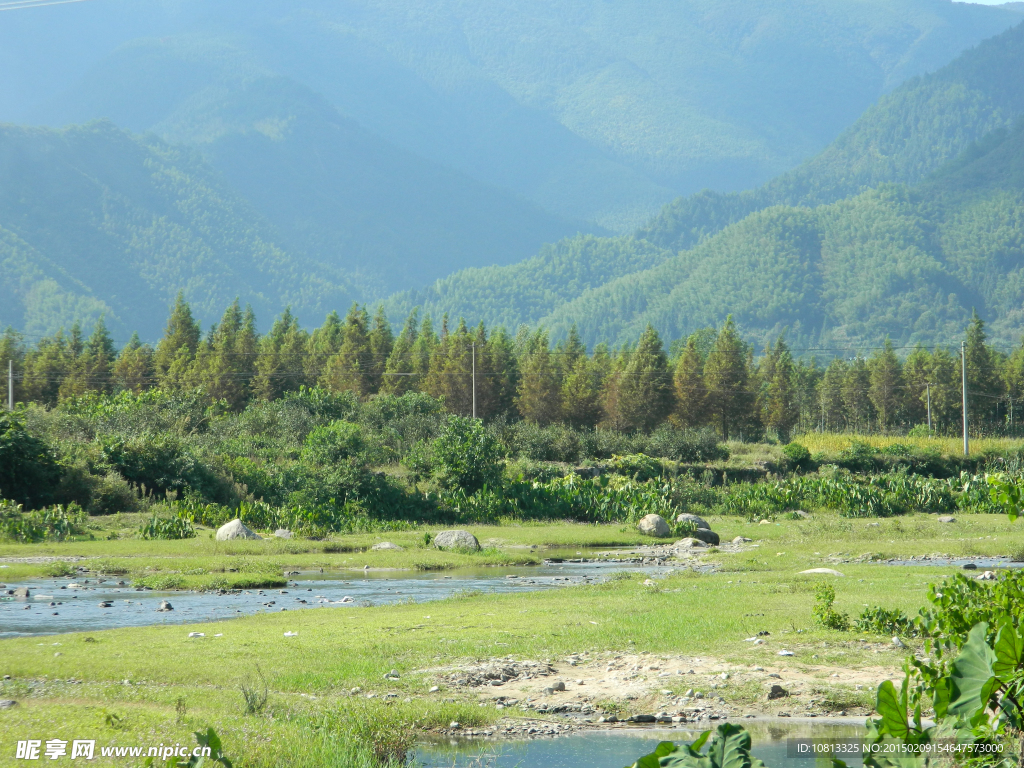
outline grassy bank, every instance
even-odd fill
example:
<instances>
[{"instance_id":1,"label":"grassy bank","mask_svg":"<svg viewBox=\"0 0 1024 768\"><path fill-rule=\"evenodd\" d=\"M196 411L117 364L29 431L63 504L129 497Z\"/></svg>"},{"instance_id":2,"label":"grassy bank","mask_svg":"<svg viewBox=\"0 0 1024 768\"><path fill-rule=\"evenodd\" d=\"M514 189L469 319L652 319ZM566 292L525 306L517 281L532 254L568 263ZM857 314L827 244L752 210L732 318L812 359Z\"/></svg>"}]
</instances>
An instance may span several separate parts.
<instances>
[{"instance_id":1,"label":"grassy bank","mask_svg":"<svg viewBox=\"0 0 1024 768\"><path fill-rule=\"evenodd\" d=\"M0 712L0 765L10 761L17 738L96 738L107 744L191 742L190 731L214 725L238 765L269 766L297 760L306 764L370 765L366 744L377 743L382 756L397 734L457 722L482 725L506 715L474 694L447 689L437 671L492 657L560 660L568 654L605 651L706 656L747 668L782 664L825 681L832 668L898 670L903 653L890 645L860 643L861 634L825 630L813 623L814 588L822 577L798 574L807 567L837 567L846 577L834 578L838 610L857 616L866 604L914 611L924 604L927 584L952 570L932 567L889 567L853 559L943 553L955 556L1009 554L1024 547L1024 528L998 516L962 516L955 524L939 524L934 516L917 515L874 522L825 516L762 526L728 518L711 522L725 536L744 534L760 545L738 553L712 552L704 557L718 566L718 574L681 571L651 588L632 576L597 586L504 595L466 595L434 603L343 610L324 608L248 617L214 624L130 629L0 641L0 674L12 676L0 687L0 697L17 699L20 706ZM481 540L501 537L509 547L582 540L573 526L526 526L513 529L472 529ZM168 547L167 559L180 558L190 544L212 561L235 562L243 558L324 557L325 553L258 554L259 541L212 553L213 543L201 538L190 542L144 542ZM262 714L245 716L239 684L258 678L257 666L265 676L270 698ZM741 687L720 692L737 705L753 704L757 691ZM406 553L371 553L381 567L405 561ZM594 527L592 543L616 538L616 526ZM756 648L743 640L760 631L771 632L768 644ZM3 554L51 551L55 545L5 548ZM80 555L93 542L66 545ZM388 537L412 545L414 533ZM367 538L334 542L365 547ZM205 631L207 638L187 639L190 630ZM796 655L780 660L778 649L785 647ZM401 674L397 681L383 678L392 668ZM618 704L640 708L643 700ZM156 557L152 549L138 557Z\"/></svg>"}]
</instances>

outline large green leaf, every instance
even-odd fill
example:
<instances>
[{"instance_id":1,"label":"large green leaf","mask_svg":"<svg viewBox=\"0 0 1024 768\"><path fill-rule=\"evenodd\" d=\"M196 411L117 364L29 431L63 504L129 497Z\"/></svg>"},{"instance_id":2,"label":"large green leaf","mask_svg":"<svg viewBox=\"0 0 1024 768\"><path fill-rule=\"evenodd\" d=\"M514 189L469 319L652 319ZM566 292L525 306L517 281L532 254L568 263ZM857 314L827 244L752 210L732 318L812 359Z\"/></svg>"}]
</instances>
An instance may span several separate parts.
<instances>
[{"instance_id":1,"label":"large green leaf","mask_svg":"<svg viewBox=\"0 0 1024 768\"><path fill-rule=\"evenodd\" d=\"M718 727L711 739L708 752L702 756L693 746L699 746L703 741L696 742L687 750L679 750L662 758L660 764L661 768L764 768L764 763L750 754L751 738L742 726L726 723Z\"/></svg>"},{"instance_id":2,"label":"large green leaf","mask_svg":"<svg viewBox=\"0 0 1024 768\"><path fill-rule=\"evenodd\" d=\"M932 700L936 721L941 720L946 717L950 700L950 684L948 678L941 678L933 685Z\"/></svg>"},{"instance_id":3,"label":"large green leaf","mask_svg":"<svg viewBox=\"0 0 1024 768\"><path fill-rule=\"evenodd\" d=\"M898 695L892 682L887 680L880 685L877 692L876 709L882 718L882 722L885 732L898 739L905 739L909 733L908 713L905 700Z\"/></svg>"},{"instance_id":4,"label":"large green leaf","mask_svg":"<svg viewBox=\"0 0 1024 768\"><path fill-rule=\"evenodd\" d=\"M988 623L982 622L972 628L960 653L953 663L950 675L950 702L948 706L949 714L965 717L971 719L984 709L992 692L998 683L993 669L997 659L996 655L987 644Z\"/></svg>"},{"instance_id":5,"label":"large green leaf","mask_svg":"<svg viewBox=\"0 0 1024 768\"><path fill-rule=\"evenodd\" d=\"M662 765L661 758L677 752L679 748L672 742L662 742L657 745L655 751L643 757L627 768L658 768Z\"/></svg>"},{"instance_id":6,"label":"large green leaf","mask_svg":"<svg viewBox=\"0 0 1024 768\"><path fill-rule=\"evenodd\" d=\"M1024 655L1024 639L1008 621L1002 625L996 637L994 648L996 660L992 667L995 677L1004 682L1009 682L1015 675Z\"/></svg>"}]
</instances>

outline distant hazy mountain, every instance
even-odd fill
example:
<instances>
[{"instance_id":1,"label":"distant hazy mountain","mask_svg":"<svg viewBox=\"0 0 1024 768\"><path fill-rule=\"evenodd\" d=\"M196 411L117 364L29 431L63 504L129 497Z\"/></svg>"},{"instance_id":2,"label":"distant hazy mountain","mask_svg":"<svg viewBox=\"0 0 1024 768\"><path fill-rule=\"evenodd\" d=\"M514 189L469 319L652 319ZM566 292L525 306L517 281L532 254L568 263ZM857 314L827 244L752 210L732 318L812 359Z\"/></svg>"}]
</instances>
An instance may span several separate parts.
<instances>
[{"instance_id":1,"label":"distant hazy mountain","mask_svg":"<svg viewBox=\"0 0 1024 768\"><path fill-rule=\"evenodd\" d=\"M427 308L491 322L545 324L557 338L576 322L587 341L632 339L650 322L669 336L679 336L733 314L746 333L766 337L788 327L791 337L811 344L876 342L887 334L904 341L944 342L954 337L973 307L987 315L1002 340L1015 342L1023 329L1024 283L1018 273L1024 254L1024 132L1010 128L1024 116L1024 26L1019 26L971 50L937 73L908 82L874 106L819 156L758 190L735 195L701 194L674 202L633 240L591 238L586 252L573 249L574 239L543 252L566 254L540 302L529 282L512 276L531 274L539 258L496 270L466 270L416 295ZM604 285L587 284L572 297L560 275L573 276L590 252L621 253L603 269L619 274ZM626 242L631 250L687 249L644 270L631 270L632 260L620 252ZM917 184L917 188L891 185L895 182Z\"/></svg>"},{"instance_id":2,"label":"distant hazy mountain","mask_svg":"<svg viewBox=\"0 0 1024 768\"><path fill-rule=\"evenodd\" d=\"M937 68L966 48L1011 26L1020 16L1014 10L938 0L774 0L647 0L643 3L572 0L434 0L329 2L325 0L169 0L161 3L99 0L90 3L5 14L0 47L5 83L0 83L0 119L61 123L106 117L131 130L150 130L215 80L260 74L286 76L320 94L343 114L396 146L522 196L565 219L591 221L621 232L639 224L671 197L707 188L725 191L748 188L790 168L826 145L882 94L909 77Z\"/></svg>"}]
</instances>

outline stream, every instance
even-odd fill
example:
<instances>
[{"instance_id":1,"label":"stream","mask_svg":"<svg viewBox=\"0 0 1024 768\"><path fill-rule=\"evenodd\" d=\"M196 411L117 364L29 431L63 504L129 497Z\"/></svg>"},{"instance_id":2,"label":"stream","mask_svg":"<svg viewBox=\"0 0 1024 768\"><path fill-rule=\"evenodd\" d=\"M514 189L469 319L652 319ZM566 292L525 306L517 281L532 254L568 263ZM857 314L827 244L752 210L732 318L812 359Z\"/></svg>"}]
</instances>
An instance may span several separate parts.
<instances>
[{"instance_id":1,"label":"stream","mask_svg":"<svg viewBox=\"0 0 1024 768\"><path fill-rule=\"evenodd\" d=\"M631 764L641 756L652 752L660 741L673 741L680 744L692 741L701 731L615 728L607 730L589 731L556 738L506 741L471 739L449 742L420 744L409 764L418 768L554 768L620 768ZM752 735L753 754L763 760L768 768L815 768L816 759L790 756L787 740L791 738L833 739L856 739L864 735L863 726L847 723L805 723L762 720L742 723ZM850 757L845 760L851 767L863 765L859 757Z\"/></svg>"},{"instance_id":2,"label":"stream","mask_svg":"<svg viewBox=\"0 0 1024 768\"><path fill-rule=\"evenodd\" d=\"M486 567L439 572L401 571L378 571L304 572L289 576L289 585L284 588L251 589L238 592L138 590L114 577L99 579L93 575L6 583L0 594L0 637L47 635L125 627L195 623L233 618L243 615L301 609L350 608L410 601L419 602L442 599L467 590L489 593L525 592L601 582L617 571L638 571L654 576L669 574L673 567L612 562L562 563L519 567ZM5 593L20 587L30 588L30 598L16 598ZM158 612L164 600L170 602L174 611Z\"/></svg>"}]
</instances>

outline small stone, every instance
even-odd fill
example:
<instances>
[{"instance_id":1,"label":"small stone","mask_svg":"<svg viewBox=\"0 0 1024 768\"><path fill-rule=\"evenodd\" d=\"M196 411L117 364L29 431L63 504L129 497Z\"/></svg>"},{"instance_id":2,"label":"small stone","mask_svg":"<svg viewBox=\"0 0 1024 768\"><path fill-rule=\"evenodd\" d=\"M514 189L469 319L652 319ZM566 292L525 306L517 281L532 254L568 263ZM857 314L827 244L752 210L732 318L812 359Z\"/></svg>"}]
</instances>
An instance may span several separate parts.
<instances>
[{"instance_id":1,"label":"small stone","mask_svg":"<svg viewBox=\"0 0 1024 768\"><path fill-rule=\"evenodd\" d=\"M431 693L435 693L439 691L440 690L439 686L434 685L430 688L428 692Z\"/></svg>"},{"instance_id":2,"label":"small stone","mask_svg":"<svg viewBox=\"0 0 1024 768\"><path fill-rule=\"evenodd\" d=\"M940 523L953 523L957 520L954 516L950 515L946 515L940 516L936 520Z\"/></svg>"},{"instance_id":3,"label":"small stone","mask_svg":"<svg viewBox=\"0 0 1024 768\"><path fill-rule=\"evenodd\" d=\"M668 537L671 533L671 529L666 521L662 516L655 514L648 514L641 519L638 524L638 530L645 535L661 538Z\"/></svg>"},{"instance_id":4,"label":"small stone","mask_svg":"<svg viewBox=\"0 0 1024 768\"><path fill-rule=\"evenodd\" d=\"M794 652L787 650L782 650L778 652L779 657L780 656L794 656L795 654Z\"/></svg>"},{"instance_id":5,"label":"small stone","mask_svg":"<svg viewBox=\"0 0 1024 768\"><path fill-rule=\"evenodd\" d=\"M977 570L977 565L974 563L966 563L962 565L962 569L965 570Z\"/></svg>"},{"instance_id":6,"label":"small stone","mask_svg":"<svg viewBox=\"0 0 1024 768\"><path fill-rule=\"evenodd\" d=\"M457 729L461 728L461 724L460 723L456 721L452 721L449 726L449 728L453 729Z\"/></svg>"},{"instance_id":7,"label":"small stone","mask_svg":"<svg viewBox=\"0 0 1024 768\"><path fill-rule=\"evenodd\" d=\"M988 570L984 572L976 577L977 580L986 580L984 581L992 580L996 580L996 572Z\"/></svg>"},{"instance_id":8,"label":"small stone","mask_svg":"<svg viewBox=\"0 0 1024 768\"><path fill-rule=\"evenodd\" d=\"M556 681L558 682L553 683L552 687L554 691L558 692L562 692L566 690L565 682L560 681Z\"/></svg>"},{"instance_id":9,"label":"small stone","mask_svg":"<svg viewBox=\"0 0 1024 768\"><path fill-rule=\"evenodd\" d=\"M18 588L12 591L15 598L20 597L26 598L30 596L30 589L26 587Z\"/></svg>"},{"instance_id":10,"label":"small stone","mask_svg":"<svg viewBox=\"0 0 1024 768\"><path fill-rule=\"evenodd\" d=\"M111 601L103 601L99 603L99 607L104 608L109 608L113 606L113 602Z\"/></svg>"},{"instance_id":11,"label":"small stone","mask_svg":"<svg viewBox=\"0 0 1024 768\"><path fill-rule=\"evenodd\" d=\"M780 685L774 683L771 687L767 695L769 701L787 697L791 694Z\"/></svg>"},{"instance_id":12,"label":"small stone","mask_svg":"<svg viewBox=\"0 0 1024 768\"><path fill-rule=\"evenodd\" d=\"M400 678L399 673L394 669L393 669L386 673L385 678L390 679L396 680Z\"/></svg>"},{"instance_id":13,"label":"small stone","mask_svg":"<svg viewBox=\"0 0 1024 768\"><path fill-rule=\"evenodd\" d=\"M759 525L771 525L771 521L766 519L763 519L759 521Z\"/></svg>"},{"instance_id":14,"label":"small stone","mask_svg":"<svg viewBox=\"0 0 1024 768\"><path fill-rule=\"evenodd\" d=\"M18 705L18 702L14 700L0 700L0 710L10 709Z\"/></svg>"},{"instance_id":15,"label":"small stone","mask_svg":"<svg viewBox=\"0 0 1024 768\"><path fill-rule=\"evenodd\" d=\"M906 644L897 636L892 637L892 644L896 647L902 649L907 648Z\"/></svg>"},{"instance_id":16,"label":"small stone","mask_svg":"<svg viewBox=\"0 0 1024 768\"><path fill-rule=\"evenodd\" d=\"M158 612L168 612L174 610L173 606L167 601L165 600L161 602L159 609L158 607Z\"/></svg>"},{"instance_id":17,"label":"small stone","mask_svg":"<svg viewBox=\"0 0 1024 768\"><path fill-rule=\"evenodd\" d=\"M733 544L739 544L748 543L752 541L752 539L741 536L736 536L732 541Z\"/></svg>"},{"instance_id":18,"label":"small stone","mask_svg":"<svg viewBox=\"0 0 1024 768\"><path fill-rule=\"evenodd\" d=\"M239 539L261 539L261 537L244 525L239 518L230 521L219 528L215 537L217 541L225 541Z\"/></svg>"},{"instance_id":19,"label":"small stone","mask_svg":"<svg viewBox=\"0 0 1024 768\"><path fill-rule=\"evenodd\" d=\"M469 532L464 530L450 530L440 532L434 537L433 543L436 548L444 550L460 550L479 551L481 548L479 542L475 536Z\"/></svg>"},{"instance_id":20,"label":"small stone","mask_svg":"<svg viewBox=\"0 0 1024 768\"><path fill-rule=\"evenodd\" d=\"M803 510L796 510L792 512L792 515L801 519L810 519L811 515L807 512Z\"/></svg>"},{"instance_id":21,"label":"small stone","mask_svg":"<svg viewBox=\"0 0 1024 768\"><path fill-rule=\"evenodd\" d=\"M377 551L389 550L392 551L402 551L403 547L397 545L390 542L385 541L373 545L371 549Z\"/></svg>"}]
</instances>

